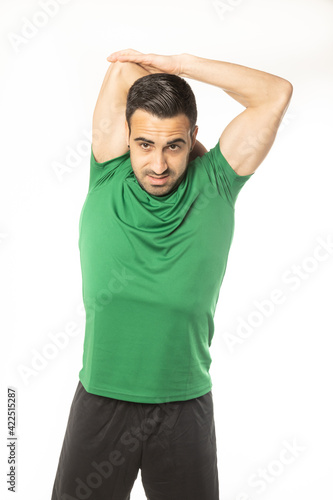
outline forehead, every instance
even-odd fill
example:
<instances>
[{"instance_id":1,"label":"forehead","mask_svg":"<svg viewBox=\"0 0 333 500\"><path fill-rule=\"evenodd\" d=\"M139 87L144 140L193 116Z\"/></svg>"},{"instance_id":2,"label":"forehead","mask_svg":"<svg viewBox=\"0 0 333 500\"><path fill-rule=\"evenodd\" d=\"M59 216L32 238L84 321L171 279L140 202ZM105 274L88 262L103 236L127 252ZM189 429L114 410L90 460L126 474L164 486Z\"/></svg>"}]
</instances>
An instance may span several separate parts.
<instances>
[{"instance_id":1,"label":"forehead","mask_svg":"<svg viewBox=\"0 0 333 500\"><path fill-rule=\"evenodd\" d=\"M145 132L146 134L150 134L161 137L173 135L177 134L186 138L190 129L190 123L188 118L184 113L171 118L159 118L146 111L138 108L133 114L131 118L131 128L134 133Z\"/></svg>"}]
</instances>

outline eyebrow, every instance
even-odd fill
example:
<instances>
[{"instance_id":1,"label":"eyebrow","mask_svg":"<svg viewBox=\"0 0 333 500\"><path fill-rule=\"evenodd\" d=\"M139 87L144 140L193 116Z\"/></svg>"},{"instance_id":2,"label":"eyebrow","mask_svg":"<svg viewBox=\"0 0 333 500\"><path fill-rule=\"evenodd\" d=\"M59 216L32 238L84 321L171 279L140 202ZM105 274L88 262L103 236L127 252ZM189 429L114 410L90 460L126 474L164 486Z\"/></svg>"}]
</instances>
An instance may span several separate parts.
<instances>
[{"instance_id":1,"label":"eyebrow","mask_svg":"<svg viewBox=\"0 0 333 500\"><path fill-rule=\"evenodd\" d=\"M183 139L181 138L177 138L167 142L166 144L169 145L178 142L184 142L182 143L186 144L186 141ZM138 137L133 140L137 141L141 141L152 144L156 144L154 142L143 137Z\"/></svg>"}]
</instances>

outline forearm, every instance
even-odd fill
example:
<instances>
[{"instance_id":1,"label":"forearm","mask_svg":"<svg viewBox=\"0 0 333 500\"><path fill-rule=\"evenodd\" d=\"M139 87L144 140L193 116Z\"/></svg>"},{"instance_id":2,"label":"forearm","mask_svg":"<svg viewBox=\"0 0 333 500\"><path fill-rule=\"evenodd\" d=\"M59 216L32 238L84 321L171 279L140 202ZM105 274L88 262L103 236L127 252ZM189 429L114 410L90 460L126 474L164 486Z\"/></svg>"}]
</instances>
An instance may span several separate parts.
<instances>
[{"instance_id":1,"label":"forearm","mask_svg":"<svg viewBox=\"0 0 333 500\"><path fill-rule=\"evenodd\" d=\"M139 78L148 74L148 72L136 63L128 62L117 62L110 64L103 81L98 97L93 115L93 128L103 129L107 125L112 113L125 113L128 90L133 83Z\"/></svg>"},{"instance_id":2,"label":"forearm","mask_svg":"<svg viewBox=\"0 0 333 500\"><path fill-rule=\"evenodd\" d=\"M196 80L216 86L223 90L236 100L246 107L253 107L258 106L264 103L286 98L286 96L292 92L292 86L289 81L275 75L233 63L203 58L189 54L181 54L181 72L179 76Z\"/></svg>"},{"instance_id":3,"label":"forearm","mask_svg":"<svg viewBox=\"0 0 333 500\"><path fill-rule=\"evenodd\" d=\"M120 83L123 93L124 99L122 104L126 107L127 96L129 89L136 80L140 78L149 74L150 73L138 64L131 62L120 62L119 72L120 74L120 80L119 85Z\"/></svg>"}]
</instances>

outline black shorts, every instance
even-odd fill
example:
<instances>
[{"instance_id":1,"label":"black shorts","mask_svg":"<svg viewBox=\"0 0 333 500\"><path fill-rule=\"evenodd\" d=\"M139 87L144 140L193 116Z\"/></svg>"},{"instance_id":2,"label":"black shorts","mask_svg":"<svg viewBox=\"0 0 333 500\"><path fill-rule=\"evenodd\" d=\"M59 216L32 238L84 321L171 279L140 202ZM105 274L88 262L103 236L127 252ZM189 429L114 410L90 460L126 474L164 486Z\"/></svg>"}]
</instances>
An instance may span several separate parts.
<instances>
[{"instance_id":1,"label":"black shorts","mask_svg":"<svg viewBox=\"0 0 333 500\"><path fill-rule=\"evenodd\" d=\"M190 400L173 402L150 404L129 402L88 393L79 380L71 406L66 430L53 487L52 500L129 500L131 491L140 469L143 487L148 500L219 500L219 488L217 462L217 454L212 392Z\"/></svg>"}]
</instances>

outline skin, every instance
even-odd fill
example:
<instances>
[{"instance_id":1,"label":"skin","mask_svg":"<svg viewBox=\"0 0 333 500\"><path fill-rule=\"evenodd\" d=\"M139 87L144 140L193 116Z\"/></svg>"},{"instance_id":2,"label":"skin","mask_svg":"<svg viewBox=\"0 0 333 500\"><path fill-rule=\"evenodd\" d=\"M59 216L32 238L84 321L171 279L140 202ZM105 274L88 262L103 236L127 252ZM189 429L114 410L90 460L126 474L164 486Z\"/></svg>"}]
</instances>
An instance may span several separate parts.
<instances>
[{"instance_id":1,"label":"skin","mask_svg":"<svg viewBox=\"0 0 333 500\"><path fill-rule=\"evenodd\" d=\"M185 176L190 157L191 152L195 144L198 131L198 126L195 127L192 138L190 132L190 125L189 120L184 114L180 114L174 117L161 119L141 109L137 109L133 114L131 118L131 134L129 131L128 123L125 124L127 139L130 149L131 164L133 169L134 174L139 184L147 193L157 196L163 196L167 194L177 187ZM149 176L160 178L168 175L166 182L161 185L154 185L152 180ZM179 138L183 139L185 142L177 142L169 145L166 143ZM146 140L137 140L140 136ZM154 145L144 141L153 141Z\"/></svg>"},{"instance_id":2,"label":"skin","mask_svg":"<svg viewBox=\"0 0 333 500\"><path fill-rule=\"evenodd\" d=\"M240 176L253 174L266 156L273 144L277 131L290 102L293 90L293 86L288 80L268 73L244 66L232 63L199 57L186 53L169 56L154 54L144 54L132 49L127 49L112 53L107 59L111 62L131 62L139 65L151 73L164 72L195 80L218 87L246 108L229 123L222 133L219 140L220 151L234 171Z\"/></svg>"}]
</instances>

